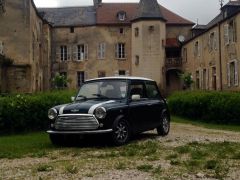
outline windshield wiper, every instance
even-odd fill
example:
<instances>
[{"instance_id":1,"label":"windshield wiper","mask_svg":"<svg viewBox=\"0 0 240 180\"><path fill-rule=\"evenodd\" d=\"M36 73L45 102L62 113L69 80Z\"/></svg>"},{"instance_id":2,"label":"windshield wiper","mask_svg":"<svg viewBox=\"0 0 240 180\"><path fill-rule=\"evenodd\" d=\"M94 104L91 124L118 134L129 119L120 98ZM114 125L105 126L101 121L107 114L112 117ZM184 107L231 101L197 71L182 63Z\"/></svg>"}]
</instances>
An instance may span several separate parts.
<instances>
[{"instance_id":1,"label":"windshield wiper","mask_svg":"<svg viewBox=\"0 0 240 180\"><path fill-rule=\"evenodd\" d=\"M92 94L93 96L97 96L97 97L105 99L109 99L110 98L101 94Z\"/></svg>"},{"instance_id":2,"label":"windshield wiper","mask_svg":"<svg viewBox=\"0 0 240 180\"><path fill-rule=\"evenodd\" d=\"M87 97L82 95L78 95L76 99L77 100L86 100L87 98ZM80 98L82 99L79 99Z\"/></svg>"}]
</instances>

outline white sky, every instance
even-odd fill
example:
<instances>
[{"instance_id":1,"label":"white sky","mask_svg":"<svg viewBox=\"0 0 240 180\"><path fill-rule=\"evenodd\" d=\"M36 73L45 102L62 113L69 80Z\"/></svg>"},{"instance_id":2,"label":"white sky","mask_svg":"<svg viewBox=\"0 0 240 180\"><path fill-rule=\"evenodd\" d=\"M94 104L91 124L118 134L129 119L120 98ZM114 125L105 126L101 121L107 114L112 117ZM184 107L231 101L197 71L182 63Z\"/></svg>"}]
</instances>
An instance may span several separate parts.
<instances>
[{"instance_id":1,"label":"white sky","mask_svg":"<svg viewBox=\"0 0 240 180\"><path fill-rule=\"evenodd\" d=\"M220 5L219 0L158 0L159 3L165 7L182 16L183 17L188 19L196 23L198 19L199 24L205 24L209 22L211 20L219 13ZM72 6L84 6L91 5L93 4L93 0L34 0L35 3L37 7L53 7ZM103 2L139 2L139 0L103 0ZM225 0L225 3L229 1L230 0Z\"/></svg>"}]
</instances>

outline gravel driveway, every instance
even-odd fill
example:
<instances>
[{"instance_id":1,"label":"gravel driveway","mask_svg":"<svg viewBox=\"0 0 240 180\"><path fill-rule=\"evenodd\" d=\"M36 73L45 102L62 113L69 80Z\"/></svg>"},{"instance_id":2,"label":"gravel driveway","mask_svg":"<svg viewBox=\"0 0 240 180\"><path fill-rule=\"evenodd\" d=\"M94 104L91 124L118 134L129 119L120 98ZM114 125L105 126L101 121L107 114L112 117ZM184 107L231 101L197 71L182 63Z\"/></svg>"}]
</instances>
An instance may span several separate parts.
<instances>
[{"instance_id":1,"label":"gravel driveway","mask_svg":"<svg viewBox=\"0 0 240 180\"><path fill-rule=\"evenodd\" d=\"M121 157L115 161L106 158L95 158L87 157L82 163L83 155L78 157L78 154L73 155L69 149L68 151L56 150L41 158L34 158L28 157L20 159L0 159L0 179L37 179L35 180L44 179L83 179L90 180L94 179L109 180L115 179L116 180L125 180L130 179L134 180L161 179L151 175L151 173L128 167L124 168L114 168L116 163L118 163L122 161ZM153 131L137 137L136 141L145 141L145 137L154 137L154 140L158 140L163 147L167 148L173 148L185 145L192 142L204 143L219 142L235 142L240 143L240 133L236 132L217 130L208 129L201 127L191 125L172 123L171 132L167 137L159 137L155 136L156 132ZM196 174L192 174L184 173L180 175L175 174L171 175L171 170L174 168L167 159L161 158L156 161L150 161L154 167L159 166L164 170L169 173L164 179L217 179L215 178L206 176L204 173L200 172ZM228 175L222 179L240 179L240 163L238 159L237 165L232 167L229 171ZM140 159L129 160L123 160L132 165L129 167L135 167L146 162Z\"/></svg>"}]
</instances>

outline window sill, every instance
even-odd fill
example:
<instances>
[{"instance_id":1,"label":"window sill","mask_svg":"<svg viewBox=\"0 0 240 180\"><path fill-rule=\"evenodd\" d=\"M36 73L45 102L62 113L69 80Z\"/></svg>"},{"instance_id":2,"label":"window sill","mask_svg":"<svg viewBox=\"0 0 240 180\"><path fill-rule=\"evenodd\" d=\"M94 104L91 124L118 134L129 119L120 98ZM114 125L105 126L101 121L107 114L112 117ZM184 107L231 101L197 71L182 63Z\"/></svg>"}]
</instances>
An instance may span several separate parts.
<instances>
[{"instance_id":1,"label":"window sill","mask_svg":"<svg viewBox=\"0 0 240 180\"><path fill-rule=\"evenodd\" d=\"M127 58L116 58L116 60L123 61L127 60Z\"/></svg>"}]
</instances>

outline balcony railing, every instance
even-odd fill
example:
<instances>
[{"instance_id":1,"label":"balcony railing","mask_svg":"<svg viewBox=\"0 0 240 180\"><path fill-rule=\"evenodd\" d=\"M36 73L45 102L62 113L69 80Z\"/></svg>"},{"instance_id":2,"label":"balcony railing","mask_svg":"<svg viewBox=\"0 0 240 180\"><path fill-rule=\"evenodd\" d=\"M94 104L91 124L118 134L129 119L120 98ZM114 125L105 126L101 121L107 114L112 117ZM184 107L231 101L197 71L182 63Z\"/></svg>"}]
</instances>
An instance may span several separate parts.
<instances>
[{"instance_id":1,"label":"balcony railing","mask_svg":"<svg viewBox=\"0 0 240 180\"><path fill-rule=\"evenodd\" d=\"M165 64L167 69L174 68L181 68L182 66L182 58L178 58L180 57L176 58L166 58Z\"/></svg>"}]
</instances>

